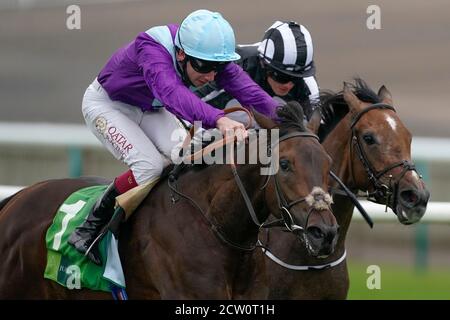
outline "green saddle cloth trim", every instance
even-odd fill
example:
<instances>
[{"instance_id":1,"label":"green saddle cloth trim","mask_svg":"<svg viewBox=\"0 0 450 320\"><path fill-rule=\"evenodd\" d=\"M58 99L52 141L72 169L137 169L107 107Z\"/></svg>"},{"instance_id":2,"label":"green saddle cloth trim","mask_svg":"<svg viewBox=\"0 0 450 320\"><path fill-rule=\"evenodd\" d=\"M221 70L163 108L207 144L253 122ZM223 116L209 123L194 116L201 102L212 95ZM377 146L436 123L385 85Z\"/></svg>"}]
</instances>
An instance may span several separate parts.
<instances>
[{"instance_id":1,"label":"green saddle cloth trim","mask_svg":"<svg viewBox=\"0 0 450 320\"><path fill-rule=\"evenodd\" d=\"M102 266L96 265L89 259L79 252L72 246L68 244L68 240L74 229L82 224L88 216L98 197L106 190L107 186L101 186L88 187L77 191L68 197L58 210L52 224L46 232L47 262L44 277L54 281L69 289L78 289L85 288L104 291L111 292L113 285L124 288L124 281L115 281L104 277L106 272L107 262ZM117 241L110 231L100 241L99 246L101 257L104 262L109 258L108 253L111 246L117 251ZM120 272L123 274L119 260Z\"/></svg>"}]
</instances>

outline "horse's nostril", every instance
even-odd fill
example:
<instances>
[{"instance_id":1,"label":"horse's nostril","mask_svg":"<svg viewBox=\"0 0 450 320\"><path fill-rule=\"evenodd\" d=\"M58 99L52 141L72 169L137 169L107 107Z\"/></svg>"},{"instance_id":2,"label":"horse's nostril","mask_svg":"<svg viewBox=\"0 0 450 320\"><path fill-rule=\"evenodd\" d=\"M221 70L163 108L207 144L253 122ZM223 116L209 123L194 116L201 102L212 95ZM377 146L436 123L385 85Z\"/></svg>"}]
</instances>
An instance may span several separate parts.
<instances>
[{"instance_id":1,"label":"horse's nostril","mask_svg":"<svg viewBox=\"0 0 450 320\"><path fill-rule=\"evenodd\" d=\"M411 206L413 206L417 204L419 202L420 198L416 191L412 190L405 190L400 193L400 196L403 201Z\"/></svg>"},{"instance_id":2,"label":"horse's nostril","mask_svg":"<svg viewBox=\"0 0 450 320\"><path fill-rule=\"evenodd\" d=\"M324 234L320 228L312 226L313 227L308 227L307 230L308 234L309 234L313 237L317 239L323 239L325 235Z\"/></svg>"}]
</instances>

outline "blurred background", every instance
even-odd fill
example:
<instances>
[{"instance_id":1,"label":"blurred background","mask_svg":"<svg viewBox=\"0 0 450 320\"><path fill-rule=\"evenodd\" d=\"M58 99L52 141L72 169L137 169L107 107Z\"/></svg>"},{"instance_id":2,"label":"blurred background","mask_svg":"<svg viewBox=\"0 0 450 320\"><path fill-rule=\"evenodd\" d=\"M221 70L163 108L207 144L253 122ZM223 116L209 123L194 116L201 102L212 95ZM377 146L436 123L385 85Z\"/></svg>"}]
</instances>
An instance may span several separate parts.
<instances>
[{"instance_id":1,"label":"blurred background","mask_svg":"<svg viewBox=\"0 0 450 320\"><path fill-rule=\"evenodd\" d=\"M153 26L179 22L192 11L203 8L221 12L234 28L238 44L259 42L268 27L276 20L293 20L305 25L312 34L318 81L322 89L341 90L343 81L349 81L356 76L363 77L375 91L383 84L391 91L398 114L413 134L413 156L428 184L433 202L449 202L450 112L450 2L446 0L418 1L377 1L381 14L381 29L370 30L365 23L371 14L365 11L374 3L364 0L316 1L286 0L271 1L141 0L0 0L0 183L3 194L16 190L5 186L26 186L45 179L84 175L95 175L113 178L125 168L100 147L84 124L80 108L84 91L114 51L131 40L139 33ZM351 278L350 299L450 299L450 212L444 212L438 222L425 222L412 226L403 226L395 220L376 222L372 231L360 219L352 222L347 242ZM366 286L368 265L380 265L382 286L380 290L369 290ZM69 15L65 10L71 5L78 5L81 11L81 29L68 30L66 23ZM394 216L390 210L385 216Z\"/></svg>"}]
</instances>

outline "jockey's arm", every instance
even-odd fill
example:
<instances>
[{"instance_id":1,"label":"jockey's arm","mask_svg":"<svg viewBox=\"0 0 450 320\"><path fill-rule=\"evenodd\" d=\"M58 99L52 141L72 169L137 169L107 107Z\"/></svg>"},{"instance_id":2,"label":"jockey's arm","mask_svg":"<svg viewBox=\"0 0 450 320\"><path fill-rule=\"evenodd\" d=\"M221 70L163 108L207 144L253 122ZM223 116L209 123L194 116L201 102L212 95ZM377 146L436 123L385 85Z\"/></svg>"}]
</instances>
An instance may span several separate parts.
<instances>
[{"instance_id":1,"label":"jockey's arm","mask_svg":"<svg viewBox=\"0 0 450 320\"><path fill-rule=\"evenodd\" d=\"M249 76L241 67L234 63L229 63L216 77L217 84L239 101L242 106L252 106L259 112L273 119L277 119L276 114L276 108L279 104L257 84Z\"/></svg>"},{"instance_id":2,"label":"jockey's arm","mask_svg":"<svg viewBox=\"0 0 450 320\"><path fill-rule=\"evenodd\" d=\"M172 58L165 48L151 38L142 38L136 42L139 66L142 70L145 80L150 90L157 99L162 102L168 111L192 123L195 121L202 121L203 127L208 128L216 127L216 121L220 118L224 116L224 112L214 108L201 100L185 86L180 77L176 72L173 63Z\"/></svg>"}]
</instances>

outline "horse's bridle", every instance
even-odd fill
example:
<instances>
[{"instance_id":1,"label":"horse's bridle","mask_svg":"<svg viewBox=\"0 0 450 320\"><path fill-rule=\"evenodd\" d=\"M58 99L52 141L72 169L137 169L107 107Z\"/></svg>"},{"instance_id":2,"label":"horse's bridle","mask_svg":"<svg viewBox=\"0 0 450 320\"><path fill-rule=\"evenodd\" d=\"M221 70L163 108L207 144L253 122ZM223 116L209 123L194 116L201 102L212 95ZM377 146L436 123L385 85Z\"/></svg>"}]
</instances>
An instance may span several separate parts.
<instances>
[{"instance_id":1,"label":"horse's bridle","mask_svg":"<svg viewBox=\"0 0 450 320\"><path fill-rule=\"evenodd\" d=\"M408 171L412 171L413 170L417 172L413 163L407 160L403 160L392 164L380 171L376 171L368 159L359 139L356 131L355 126L362 117L364 115L372 110L379 109L385 109L395 111L393 106L383 103L375 103L359 112L352 120L350 126L352 133L350 144L351 153L353 153L353 147L355 147L356 152L367 174L367 177L374 187L374 191L369 193L368 190L366 196L368 201L377 202L376 198L385 200L386 209L390 204L392 210L396 213L398 198L397 194L400 182ZM393 175L389 175L389 184L387 185L381 181L381 178L391 170L400 166L403 167L398 179L393 183L392 182ZM354 181L354 175L352 165L350 168L352 179Z\"/></svg>"},{"instance_id":2,"label":"horse's bridle","mask_svg":"<svg viewBox=\"0 0 450 320\"><path fill-rule=\"evenodd\" d=\"M266 181L261 189L265 189L269 181L272 176L274 177L275 189L278 207L280 211L282 218L260 225L261 227L268 228L275 226L279 226L281 221L287 229L289 231L296 234L299 232L304 232L308 223L309 218L313 210L313 206L309 208L308 211L304 226L299 226L295 221L291 212L292 207L300 203L305 203L306 197L299 198L290 202L288 202L284 192L281 188L279 180L276 173L272 175L268 175ZM295 137L308 137L316 139L318 141L320 141L318 136L312 133L308 132L292 132L283 136L271 146L271 150L277 145L281 142Z\"/></svg>"},{"instance_id":3,"label":"horse's bridle","mask_svg":"<svg viewBox=\"0 0 450 320\"><path fill-rule=\"evenodd\" d=\"M278 205L282 218L268 223L261 223L258 219L250 199L238 174L234 163L232 163L231 168L238 187L253 221L259 228L269 228L279 226L281 221L288 230L293 233L303 232L307 225L309 217L312 212L312 206L308 211L308 212L304 227L297 225L290 210L293 206L306 201L306 197L304 197L288 202L286 196L282 190L276 173L272 175L267 175L267 178L261 189L265 191L271 176L274 176L275 185L275 189ZM292 132L282 136L276 141L272 145L268 146L268 156L272 155L272 151L279 143L295 137L309 138L313 138L320 141L318 136L309 132ZM244 250L249 250L249 248L245 248L241 246L231 242L222 235L221 237L225 242L234 247ZM252 250L259 246L258 241L251 249ZM273 166L272 157L269 166Z\"/></svg>"}]
</instances>

